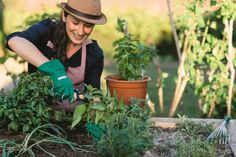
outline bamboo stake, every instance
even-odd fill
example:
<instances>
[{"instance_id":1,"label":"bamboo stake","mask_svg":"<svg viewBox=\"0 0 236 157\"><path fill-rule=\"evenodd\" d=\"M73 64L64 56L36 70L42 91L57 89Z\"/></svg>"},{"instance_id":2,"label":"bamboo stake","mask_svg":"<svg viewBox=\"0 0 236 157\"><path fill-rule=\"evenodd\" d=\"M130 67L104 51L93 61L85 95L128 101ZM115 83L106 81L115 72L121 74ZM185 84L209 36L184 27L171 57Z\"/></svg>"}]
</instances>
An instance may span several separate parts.
<instances>
[{"instance_id":1,"label":"bamboo stake","mask_svg":"<svg viewBox=\"0 0 236 157\"><path fill-rule=\"evenodd\" d=\"M187 48L188 44L188 41L190 34L189 32L184 33L186 34L184 46L184 50L181 57L181 61L178 69L178 78L177 82L174 96L169 113L169 117L173 117L173 116L175 113L178 106L180 100L182 96L183 92L188 80L188 77L185 78L186 74L184 68L184 64L186 57Z\"/></svg>"},{"instance_id":2,"label":"bamboo stake","mask_svg":"<svg viewBox=\"0 0 236 157\"><path fill-rule=\"evenodd\" d=\"M181 56L181 51L179 46L179 42L176 29L174 23L174 21L172 15L170 0L167 0L167 1L170 23L172 30L174 38L177 51L179 60L178 76L177 82L175 90L174 96L169 113L169 117L173 117L173 116L175 113L178 105L183 94L185 88L189 79L189 74L186 74L184 68L184 64L186 56L187 49L189 40L188 40L190 35L190 31L186 32L185 33L186 36L185 37L184 47L182 55Z\"/></svg>"},{"instance_id":3,"label":"bamboo stake","mask_svg":"<svg viewBox=\"0 0 236 157\"><path fill-rule=\"evenodd\" d=\"M163 95L163 88L161 85L158 90L159 100L160 109L160 113L163 113L164 112L164 108Z\"/></svg>"},{"instance_id":4,"label":"bamboo stake","mask_svg":"<svg viewBox=\"0 0 236 157\"><path fill-rule=\"evenodd\" d=\"M160 114L161 113L165 112L164 111L163 95L163 87L161 77L161 70L160 66L157 61L157 59L153 59L152 61L154 64L156 68L157 73L157 77L158 91L157 95L159 99Z\"/></svg>"},{"instance_id":5,"label":"bamboo stake","mask_svg":"<svg viewBox=\"0 0 236 157\"><path fill-rule=\"evenodd\" d=\"M229 69L230 73L230 85L228 90L227 105L227 113L229 117L231 114L231 105L232 101L233 87L234 83L235 73L233 62L234 55L233 52L232 38L233 26L233 21L232 19L228 21L227 19L225 22L226 31L227 35L228 47L228 60L230 71Z\"/></svg>"},{"instance_id":6,"label":"bamboo stake","mask_svg":"<svg viewBox=\"0 0 236 157\"><path fill-rule=\"evenodd\" d=\"M176 47L179 61L180 64L181 60L181 51L179 45L179 40L177 34L176 27L175 29L174 21L172 15L173 17L173 14L171 10L171 7L170 0L167 0L168 12L169 13L168 16L169 14L170 23L172 30L173 34Z\"/></svg>"},{"instance_id":7,"label":"bamboo stake","mask_svg":"<svg viewBox=\"0 0 236 157\"><path fill-rule=\"evenodd\" d=\"M189 79L189 73L185 76L184 76L182 81L181 82L180 89L179 87L179 92L176 98L174 103L172 104L171 109L169 113L169 117L173 117L177 109L179 103L181 99L186 86Z\"/></svg>"},{"instance_id":8,"label":"bamboo stake","mask_svg":"<svg viewBox=\"0 0 236 157\"><path fill-rule=\"evenodd\" d=\"M176 85L174 96L174 98L173 98L169 113L169 117L173 117L173 115L174 115L178 105L178 98L181 93L180 92L180 88L182 85L182 80L183 70L184 66L183 68L183 63L185 59L185 55L183 53L182 57L181 62L179 66L178 75L178 79Z\"/></svg>"},{"instance_id":9,"label":"bamboo stake","mask_svg":"<svg viewBox=\"0 0 236 157\"><path fill-rule=\"evenodd\" d=\"M213 112L215 108L215 106L216 94L215 94L211 103L211 105L210 110L208 114L208 118L211 118Z\"/></svg>"}]
</instances>

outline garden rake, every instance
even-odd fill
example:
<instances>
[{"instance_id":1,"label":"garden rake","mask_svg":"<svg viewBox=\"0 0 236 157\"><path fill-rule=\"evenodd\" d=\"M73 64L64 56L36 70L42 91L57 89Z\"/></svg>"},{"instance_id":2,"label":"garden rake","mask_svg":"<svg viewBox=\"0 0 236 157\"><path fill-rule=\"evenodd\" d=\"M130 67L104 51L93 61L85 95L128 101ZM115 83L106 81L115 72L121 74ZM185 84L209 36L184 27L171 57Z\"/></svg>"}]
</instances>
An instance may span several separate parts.
<instances>
[{"instance_id":1,"label":"garden rake","mask_svg":"<svg viewBox=\"0 0 236 157\"><path fill-rule=\"evenodd\" d=\"M229 143L230 139L230 135L226 127L227 124L229 124L230 118L229 116L226 116L223 122L208 136L207 140L211 142L215 142L219 144L225 144Z\"/></svg>"}]
</instances>

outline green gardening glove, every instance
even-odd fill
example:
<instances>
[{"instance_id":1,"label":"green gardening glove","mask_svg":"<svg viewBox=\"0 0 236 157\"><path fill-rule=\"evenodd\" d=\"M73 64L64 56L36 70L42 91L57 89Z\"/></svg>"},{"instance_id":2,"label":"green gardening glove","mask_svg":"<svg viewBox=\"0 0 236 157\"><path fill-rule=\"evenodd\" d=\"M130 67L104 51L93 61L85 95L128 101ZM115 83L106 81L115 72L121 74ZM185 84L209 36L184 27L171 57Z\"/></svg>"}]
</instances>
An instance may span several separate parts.
<instances>
[{"instance_id":1,"label":"green gardening glove","mask_svg":"<svg viewBox=\"0 0 236 157\"><path fill-rule=\"evenodd\" d=\"M65 71L65 69L61 62L57 59L53 60L46 62L42 64L38 67L38 70L48 75L49 75L53 82L54 86L54 91L59 98L63 100L65 98L69 98L69 102L71 103L73 102L73 98L74 94L72 81L68 77Z\"/></svg>"}]
</instances>

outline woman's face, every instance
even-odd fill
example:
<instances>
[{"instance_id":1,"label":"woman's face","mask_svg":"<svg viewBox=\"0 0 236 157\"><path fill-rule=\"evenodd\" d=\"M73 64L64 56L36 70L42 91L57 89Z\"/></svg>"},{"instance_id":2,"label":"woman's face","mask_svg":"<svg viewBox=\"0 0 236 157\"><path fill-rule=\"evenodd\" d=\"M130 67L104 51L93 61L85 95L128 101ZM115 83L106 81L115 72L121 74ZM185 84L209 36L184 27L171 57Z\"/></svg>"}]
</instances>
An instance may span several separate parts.
<instances>
[{"instance_id":1,"label":"woman's face","mask_svg":"<svg viewBox=\"0 0 236 157\"><path fill-rule=\"evenodd\" d=\"M93 29L94 24L88 23L80 20L76 18L69 14L65 15L67 16L62 15L63 17L63 21L65 22L67 35L68 35L70 42L77 45L78 44L80 44L87 39L87 38L91 33Z\"/></svg>"}]
</instances>

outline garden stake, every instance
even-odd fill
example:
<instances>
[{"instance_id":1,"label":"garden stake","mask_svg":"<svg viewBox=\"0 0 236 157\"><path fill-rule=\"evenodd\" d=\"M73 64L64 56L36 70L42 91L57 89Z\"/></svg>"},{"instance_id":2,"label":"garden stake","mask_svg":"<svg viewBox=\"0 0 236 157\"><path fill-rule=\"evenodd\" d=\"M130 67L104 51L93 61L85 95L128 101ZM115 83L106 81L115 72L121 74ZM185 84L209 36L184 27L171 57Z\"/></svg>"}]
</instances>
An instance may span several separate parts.
<instances>
[{"instance_id":1,"label":"garden stake","mask_svg":"<svg viewBox=\"0 0 236 157\"><path fill-rule=\"evenodd\" d=\"M228 48L228 58L227 56L229 66L230 76L230 83L228 91L227 106L227 114L230 115L231 115L231 108L233 93L233 88L235 76L234 64L233 63L234 57L233 42L232 44L233 38L232 40L233 36L233 21L235 20L231 19L227 20L229 19L226 19L224 23L226 31L227 36Z\"/></svg>"},{"instance_id":2,"label":"garden stake","mask_svg":"<svg viewBox=\"0 0 236 157\"><path fill-rule=\"evenodd\" d=\"M163 93L163 86L162 75L161 77L162 73L159 63L158 65L157 57L156 57L152 59L152 64L153 62L156 68L158 78L157 76L157 86L158 90L157 95L159 99L160 112L162 113L164 112L164 108Z\"/></svg>"},{"instance_id":3,"label":"garden stake","mask_svg":"<svg viewBox=\"0 0 236 157\"><path fill-rule=\"evenodd\" d=\"M219 144L225 144L229 143L230 139L230 135L228 131L227 130L226 125L229 124L230 118L230 116L226 116L223 122L208 136L207 140L211 142L215 142Z\"/></svg>"}]
</instances>

